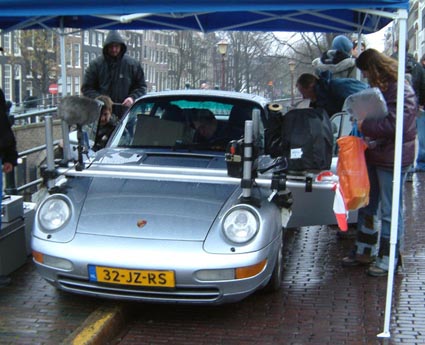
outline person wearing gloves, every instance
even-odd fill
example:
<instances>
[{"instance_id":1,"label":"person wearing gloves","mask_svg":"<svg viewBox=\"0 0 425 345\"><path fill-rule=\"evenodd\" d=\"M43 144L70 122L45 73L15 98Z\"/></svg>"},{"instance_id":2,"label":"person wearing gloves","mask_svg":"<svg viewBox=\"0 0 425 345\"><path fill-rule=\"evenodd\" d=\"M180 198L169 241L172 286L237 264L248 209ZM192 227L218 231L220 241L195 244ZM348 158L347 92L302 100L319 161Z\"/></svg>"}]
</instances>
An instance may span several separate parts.
<instances>
[{"instance_id":1,"label":"person wearing gloves","mask_svg":"<svg viewBox=\"0 0 425 345\"><path fill-rule=\"evenodd\" d=\"M343 35L338 35L333 40L331 49L323 53L322 57L314 59L312 63L315 73L319 76L322 72L327 71L331 72L333 78L356 78L356 72L355 59L352 55L353 43L349 38Z\"/></svg>"},{"instance_id":2,"label":"person wearing gloves","mask_svg":"<svg viewBox=\"0 0 425 345\"><path fill-rule=\"evenodd\" d=\"M105 40L103 48L103 54L91 62L85 72L84 78L81 90L85 97L95 98L101 95L106 95L110 97L114 103L113 113L120 119L129 107L133 104L136 99L146 94L147 88L143 70L140 63L126 54L127 47L123 39L117 31L110 31Z\"/></svg>"}]
</instances>

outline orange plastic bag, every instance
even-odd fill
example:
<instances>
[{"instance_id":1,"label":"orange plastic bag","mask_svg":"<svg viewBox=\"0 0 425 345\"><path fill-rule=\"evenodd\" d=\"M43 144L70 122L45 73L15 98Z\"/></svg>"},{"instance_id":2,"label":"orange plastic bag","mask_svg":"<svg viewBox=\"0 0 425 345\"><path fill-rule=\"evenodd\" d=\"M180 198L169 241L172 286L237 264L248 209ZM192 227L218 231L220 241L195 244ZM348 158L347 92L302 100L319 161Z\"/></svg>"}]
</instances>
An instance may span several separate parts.
<instances>
[{"instance_id":1,"label":"orange plastic bag","mask_svg":"<svg viewBox=\"0 0 425 345\"><path fill-rule=\"evenodd\" d=\"M357 136L343 136L336 140L339 148L337 167L337 174L339 178L340 185L347 210L354 210L368 205L369 201L370 182L369 181L365 158L365 151L367 146L363 139Z\"/></svg>"}]
</instances>

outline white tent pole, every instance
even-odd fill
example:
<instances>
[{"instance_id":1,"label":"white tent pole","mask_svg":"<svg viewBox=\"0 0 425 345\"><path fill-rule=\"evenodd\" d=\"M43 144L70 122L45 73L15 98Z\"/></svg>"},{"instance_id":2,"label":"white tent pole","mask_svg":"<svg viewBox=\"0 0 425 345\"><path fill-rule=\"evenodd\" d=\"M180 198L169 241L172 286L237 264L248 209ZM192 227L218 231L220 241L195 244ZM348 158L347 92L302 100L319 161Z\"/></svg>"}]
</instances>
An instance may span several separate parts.
<instances>
[{"instance_id":1,"label":"white tent pole","mask_svg":"<svg viewBox=\"0 0 425 345\"><path fill-rule=\"evenodd\" d=\"M356 54L358 57L361 53L361 47L364 42L362 42L362 32L364 28L367 17L368 19L368 15L367 13L365 17L364 15L363 21L360 28L357 33L357 41ZM361 73L360 69L356 68L356 78L357 80L361 80Z\"/></svg>"},{"instance_id":2,"label":"white tent pole","mask_svg":"<svg viewBox=\"0 0 425 345\"><path fill-rule=\"evenodd\" d=\"M406 46L407 10L398 10L399 28L399 34L398 39L399 43L398 52L398 79L397 96L396 119L395 154L393 182L391 224L390 247L389 265L388 274L385 311L384 328L382 333L378 334L378 337L385 337L389 338L390 334L389 330L392 304L392 296L394 279L395 259L397 239L398 220L400 193L401 175L402 141L403 131L404 101L405 60L406 56Z\"/></svg>"},{"instance_id":3,"label":"white tent pole","mask_svg":"<svg viewBox=\"0 0 425 345\"><path fill-rule=\"evenodd\" d=\"M66 67L65 44L65 31L63 22L63 18L61 18L61 25L59 29L60 47L61 71L61 80L60 84L62 85L61 89L63 98L67 95L66 74ZM62 124L63 152L63 158L65 162L69 162L72 158L71 149L69 138L69 126L63 120Z\"/></svg>"},{"instance_id":4,"label":"white tent pole","mask_svg":"<svg viewBox=\"0 0 425 345\"><path fill-rule=\"evenodd\" d=\"M59 31L60 39L60 45L61 65L61 75L62 93L62 97L66 96L67 94L66 73L66 65L65 44L65 34L64 29L62 26Z\"/></svg>"}]
</instances>

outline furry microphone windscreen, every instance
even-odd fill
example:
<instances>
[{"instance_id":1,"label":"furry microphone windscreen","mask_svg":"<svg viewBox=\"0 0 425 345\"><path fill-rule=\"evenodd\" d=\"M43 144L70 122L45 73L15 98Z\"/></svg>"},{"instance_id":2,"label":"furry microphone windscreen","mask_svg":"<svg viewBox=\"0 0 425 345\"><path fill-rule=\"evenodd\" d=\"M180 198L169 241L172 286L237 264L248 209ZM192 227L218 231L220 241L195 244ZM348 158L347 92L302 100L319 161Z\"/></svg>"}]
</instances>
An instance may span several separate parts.
<instances>
[{"instance_id":1,"label":"furry microphone windscreen","mask_svg":"<svg viewBox=\"0 0 425 345\"><path fill-rule=\"evenodd\" d=\"M82 96L67 96L63 98L58 106L58 114L59 118L65 121L70 125L83 125L91 123L97 121L100 115L101 109L104 104L101 101Z\"/></svg>"}]
</instances>

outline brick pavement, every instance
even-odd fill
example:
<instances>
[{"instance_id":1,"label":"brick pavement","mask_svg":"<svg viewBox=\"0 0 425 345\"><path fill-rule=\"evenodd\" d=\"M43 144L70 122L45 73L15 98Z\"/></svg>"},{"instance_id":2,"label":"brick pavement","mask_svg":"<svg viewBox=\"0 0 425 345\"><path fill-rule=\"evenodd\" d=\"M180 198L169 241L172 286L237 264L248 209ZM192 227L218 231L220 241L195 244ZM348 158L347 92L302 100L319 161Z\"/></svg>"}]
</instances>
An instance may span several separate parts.
<instances>
[{"instance_id":1,"label":"brick pavement","mask_svg":"<svg viewBox=\"0 0 425 345\"><path fill-rule=\"evenodd\" d=\"M59 344L81 324L103 302L99 299L73 295L57 291L37 274L32 260L28 257L28 262L18 270L11 274L12 284L5 288L0 288L0 344L27 345L50 344L55 345Z\"/></svg>"},{"instance_id":2,"label":"brick pavement","mask_svg":"<svg viewBox=\"0 0 425 345\"><path fill-rule=\"evenodd\" d=\"M424 209L425 174L414 176L414 182L406 185L406 247L404 273L395 275L395 282L390 339L378 339L377 334L383 331L385 298L387 282L385 278L372 278L365 275L365 268L341 268L340 260L352 245L352 240L342 240L337 238L335 229L320 227L303 228L289 232L285 249L285 272L282 290L275 294L258 293L239 303L214 307L148 304L140 303L122 304L132 317L115 340L105 339L100 343L125 345L144 344L293 344L337 344L341 345L374 344L425 344L425 254ZM11 275L13 282L11 286L0 290L0 344L59 344L77 330L97 311L105 306L120 305L113 302L73 295L57 291L38 276L30 259L27 264Z\"/></svg>"},{"instance_id":3,"label":"brick pavement","mask_svg":"<svg viewBox=\"0 0 425 345\"><path fill-rule=\"evenodd\" d=\"M140 304L133 308L133 321L122 333L115 343L122 345L147 344L287 344L299 345L308 344L368 345L373 344L425 344L425 249L424 212L425 174L414 176L414 182L406 185L406 247L404 272L395 276L390 339L376 338L383 330L387 279L367 277L364 267L342 268L339 261L351 247L353 240L337 240L336 230L318 227L303 228L289 233L285 254L286 265L282 292L270 295L258 293L237 304L217 307L166 306Z\"/></svg>"}]
</instances>

